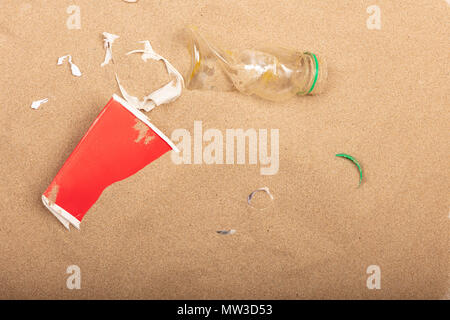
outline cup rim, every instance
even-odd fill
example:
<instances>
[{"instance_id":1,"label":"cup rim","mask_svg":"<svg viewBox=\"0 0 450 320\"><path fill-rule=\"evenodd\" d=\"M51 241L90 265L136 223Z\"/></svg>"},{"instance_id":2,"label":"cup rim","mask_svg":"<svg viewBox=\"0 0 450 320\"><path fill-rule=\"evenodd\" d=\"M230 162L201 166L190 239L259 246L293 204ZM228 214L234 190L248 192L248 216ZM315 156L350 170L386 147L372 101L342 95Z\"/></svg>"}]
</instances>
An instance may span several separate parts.
<instances>
[{"instance_id":1,"label":"cup rim","mask_svg":"<svg viewBox=\"0 0 450 320\"><path fill-rule=\"evenodd\" d=\"M160 130L154 125L150 122L147 116L136 108L128 103L127 101L120 97L116 94L113 94L112 99L119 103L129 111L134 114L137 118L143 122L148 126L157 134L171 147L173 151L178 152L180 152L176 145Z\"/></svg>"}]
</instances>

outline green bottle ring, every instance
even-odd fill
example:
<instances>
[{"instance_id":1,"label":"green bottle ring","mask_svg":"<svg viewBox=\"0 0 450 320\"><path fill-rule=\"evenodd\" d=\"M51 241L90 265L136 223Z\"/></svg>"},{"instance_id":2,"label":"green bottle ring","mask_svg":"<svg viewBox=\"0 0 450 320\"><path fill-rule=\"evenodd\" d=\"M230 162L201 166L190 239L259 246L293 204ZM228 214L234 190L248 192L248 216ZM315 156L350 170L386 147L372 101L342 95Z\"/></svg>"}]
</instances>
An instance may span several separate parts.
<instances>
[{"instance_id":1,"label":"green bottle ring","mask_svg":"<svg viewBox=\"0 0 450 320\"><path fill-rule=\"evenodd\" d=\"M315 73L313 83L311 87L306 93L307 94L311 93L315 86L318 78L319 69L318 62L316 55L310 52L304 52L304 54L311 55L309 56L313 57L315 65ZM304 93L305 92L301 92L301 91L296 94L300 95Z\"/></svg>"}]
</instances>

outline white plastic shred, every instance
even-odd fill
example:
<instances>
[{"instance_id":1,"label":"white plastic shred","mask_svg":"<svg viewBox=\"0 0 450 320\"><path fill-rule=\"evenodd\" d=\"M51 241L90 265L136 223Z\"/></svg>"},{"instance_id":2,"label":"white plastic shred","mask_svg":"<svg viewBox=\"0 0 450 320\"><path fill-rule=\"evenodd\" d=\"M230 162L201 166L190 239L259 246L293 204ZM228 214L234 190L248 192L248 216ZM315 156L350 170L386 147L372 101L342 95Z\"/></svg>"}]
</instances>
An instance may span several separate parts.
<instances>
[{"instance_id":1,"label":"white plastic shred","mask_svg":"<svg viewBox=\"0 0 450 320\"><path fill-rule=\"evenodd\" d=\"M162 104L169 103L177 99L181 95L184 84L184 79L177 69L165 58L154 51L149 41L139 41L144 44L144 49L130 51L126 54L128 55L136 53L140 53L143 61L145 62L149 59L164 62L168 73L173 78L170 82L146 96L141 101L136 97L129 94L120 83L120 82L116 74L116 79L122 94L126 101L139 109L150 111L155 107Z\"/></svg>"},{"instance_id":2,"label":"white plastic shred","mask_svg":"<svg viewBox=\"0 0 450 320\"><path fill-rule=\"evenodd\" d=\"M255 190L248 195L247 200L248 205L256 209L262 210L268 207L259 208L252 205L252 199L256 193L261 192L265 192L273 202L274 198L270 191L268 187L262 187Z\"/></svg>"},{"instance_id":3,"label":"white plastic shred","mask_svg":"<svg viewBox=\"0 0 450 320\"><path fill-rule=\"evenodd\" d=\"M112 45L117 38L118 40L119 36L117 35L105 32L103 32L104 39L105 57L104 61L101 65L102 67L108 64L112 59Z\"/></svg>"},{"instance_id":4,"label":"white plastic shred","mask_svg":"<svg viewBox=\"0 0 450 320\"><path fill-rule=\"evenodd\" d=\"M229 230L223 230L215 231L219 234L224 235L231 235L237 232L236 231L235 229L231 229Z\"/></svg>"},{"instance_id":5,"label":"white plastic shred","mask_svg":"<svg viewBox=\"0 0 450 320\"><path fill-rule=\"evenodd\" d=\"M45 99L37 100L32 102L31 107L33 109L37 109L39 108L41 104L48 102L48 98L43 98Z\"/></svg>"},{"instance_id":6,"label":"white plastic shred","mask_svg":"<svg viewBox=\"0 0 450 320\"><path fill-rule=\"evenodd\" d=\"M72 62L72 56L70 55L64 55L66 56L59 57L58 60L57 65L62 65L67 57L68 61L69 65L70 64L72 75L79 77L83 74L81 72L79 68L79 67Z\"/></svg>"},{"instance_id":7,"label":"white plastic shred","mask_svg":"<svg viewBox=\"0 0 450 320\"><path fill-rule=\"evenodd\" d=\"M132 50L125 55L128 55L136 53L140 53L143 61L145 62L149 59L159 61L163 61L166 67L168 73L172 79L170 82L146 96L141 100L138 98L129 94L121 84L116 73L115 77L120 90L123 97L129 104L138 109L146 111L150 111L155 107L162 104L169 103L177 99L181 95L184 85L184 81L183 77L177 69L165 58L154 51L149 41L147 40L138 42L144 44L144 49ZM112 54L111 45L119 36L104 32L103 31L104 39L104 45L106 52L105 61L101 64L103 66L109 63L109 61L113 59Z\"/></svg>"}]
</instances>

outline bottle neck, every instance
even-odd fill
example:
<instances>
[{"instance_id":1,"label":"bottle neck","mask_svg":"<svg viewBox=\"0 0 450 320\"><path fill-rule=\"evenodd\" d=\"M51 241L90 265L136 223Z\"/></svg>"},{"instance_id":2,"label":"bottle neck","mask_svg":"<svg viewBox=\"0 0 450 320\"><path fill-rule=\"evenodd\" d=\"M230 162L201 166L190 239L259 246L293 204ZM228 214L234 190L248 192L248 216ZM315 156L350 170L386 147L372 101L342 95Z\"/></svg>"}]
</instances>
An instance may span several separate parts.
<instances>
[{"instance_id":1,"label":"bottle neck","mask_svg":"<svg viewBox=\"0 0 450 320\"><path fill-rule=\"evenodd\" d=\"M323 83L326 77L326 68L324 63L314 54L310 52L304 52L301 57L300 64L302 69L302 78L299 84L298 88L297 95L301 95L316 94L321 92L321 88L323 87Z\"/></svg>"}]
</instances>

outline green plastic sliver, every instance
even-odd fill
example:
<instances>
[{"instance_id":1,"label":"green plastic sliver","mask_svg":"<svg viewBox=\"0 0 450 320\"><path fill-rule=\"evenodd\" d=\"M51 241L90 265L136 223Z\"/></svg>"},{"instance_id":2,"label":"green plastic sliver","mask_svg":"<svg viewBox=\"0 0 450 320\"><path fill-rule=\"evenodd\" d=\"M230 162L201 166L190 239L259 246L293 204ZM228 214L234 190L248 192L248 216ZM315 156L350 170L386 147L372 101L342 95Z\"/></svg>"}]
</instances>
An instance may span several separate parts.
<instances>
[{"instance_id":1,"label":"green plastic sliver","mask_svg":"<svg viewBox=\"0 0 450 320\"><path fill-rule=\"evenodd\" d=\"M313 53L309 52L304 52L304 54L311 55L309 56L313 57L315 64L315 73L313 83L309 90L305 93L307 94L311 93L314 88L318 78L318 73L319 69L317 57ZM298 92L299 95L303 94L305 92Z\"/></svg>"},{"instance_id":2,"label":"green plastic sliver","mask_svg":"<svg viewBox=\"0 0 450 320\"><path fill-rule=\"evenodd\" d=\"M351 160L357 167L358 168L360 177L359 181L359 185L360 187L363 178L363 174L362 169L359 163L355 158L350 155L342 153L338 154L335 155L338 157L342 157Z\"/></svg>"}]
</instances>

